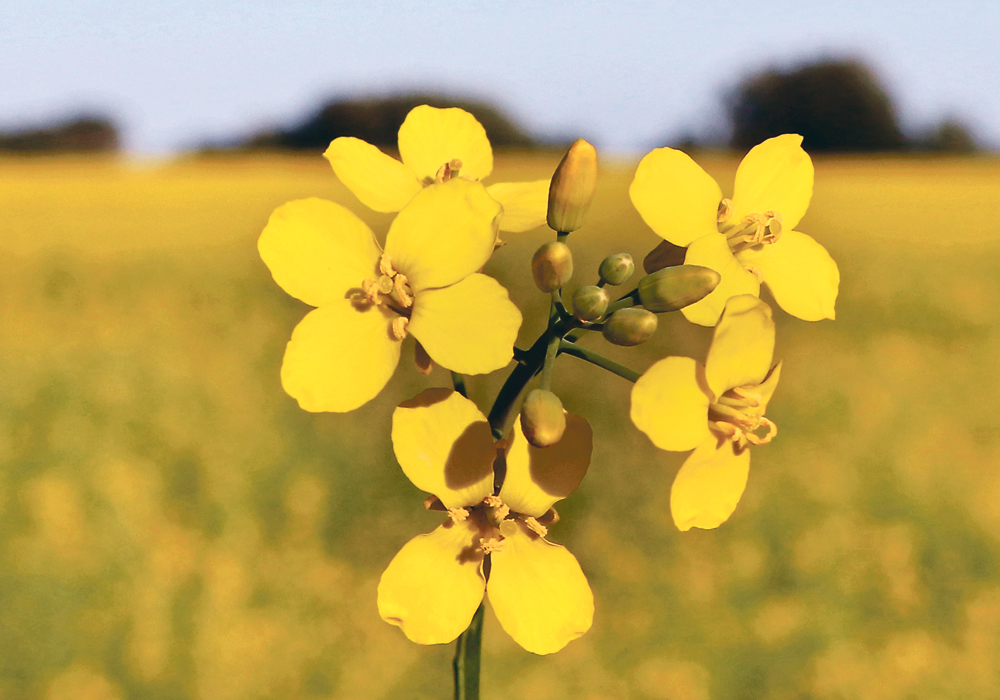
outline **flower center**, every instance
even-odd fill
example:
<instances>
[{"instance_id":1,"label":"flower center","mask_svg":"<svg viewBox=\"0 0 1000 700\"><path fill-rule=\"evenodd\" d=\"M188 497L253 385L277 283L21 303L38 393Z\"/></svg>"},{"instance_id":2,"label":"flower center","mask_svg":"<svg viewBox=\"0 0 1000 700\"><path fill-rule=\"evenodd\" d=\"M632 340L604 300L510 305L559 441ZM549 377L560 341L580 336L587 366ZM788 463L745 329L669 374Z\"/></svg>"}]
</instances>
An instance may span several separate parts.
<instances>
[{"instance_id":1,"label":"flower center","mask_svg":"<svg viewBox=\"0 0 1000 700\"><path fill-rule=\"evenodd\" d=\"M778 212L769 210L763 213L749 213L737 221L727 222L731 211L732 204L730 199L724 199L720 203L718 213L719 231L725 235L733 255L752 247L774 244L780 239L782 231L782 215Z\"/></svg>"},{"instance_id":2,"label":"flower center","mask_svg":"<svg viewBox=\"0 0 1000 700\"><path fill-rule=\"evenodd\" d=\"M467 507L450 509L446 512L454 523L463 522L471 518L480 530L478 545L483 554L502 551L506 537L512 536L516 532L518 521L541 538L547 535L547 528L534 517L512 512L509 507L499 497L490 495L476 505Z\"/></svg>"},{"instance_id":3,"label":"flower center","mask_svg":"<svg viewBox=\"0 0 1000 700\"><path fill-rule=\"evenodd\" d=\"M454 158L443 164L437 171L433 180L429 177L424 178L424 185L435 184L440 184L448 181L454 177L458 177L463 164L459 158Z\"/></svg>"},{"instance_id":4,"label":"flower center","mask_svg":"<svg viewBox=\"0 0 1000 700\"><path fill-rule=\"evenodd\" d=\"M361 294L354 302L372 306L384 306L397 314L392 323L392 332L398 341L406 337L406 330L412 310L413 300L413 292L405 275L395 270L388 255L383 253L380 259L378 268L379 276L363 280L361 286Z\"/></svg>"},{"instance_id":5,"label":"flower center","mask_svg":"<svg viewBox=\"0 0 1000 700\"><path fill-rule=\"evenodd\" d=\"M769 443L777 434L777 425L763 415L766 407L758 386L743 386L734 388L724 393L717 401L710 404L708 415L710 428L718 437L732 441L738 452L750 445L761 445ZM766 429L766 433L762 435L757 434L760 429Z\"/></svg>"}]
</instances>

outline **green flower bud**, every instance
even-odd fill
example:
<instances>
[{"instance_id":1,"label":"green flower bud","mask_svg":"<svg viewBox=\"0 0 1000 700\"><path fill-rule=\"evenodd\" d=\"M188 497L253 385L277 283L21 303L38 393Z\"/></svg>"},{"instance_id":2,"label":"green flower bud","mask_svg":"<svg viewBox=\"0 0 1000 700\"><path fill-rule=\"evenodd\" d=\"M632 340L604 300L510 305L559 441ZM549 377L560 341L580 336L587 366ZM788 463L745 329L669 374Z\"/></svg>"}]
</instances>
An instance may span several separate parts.
<instances>
[{"instance_id":1,"label":"green flower bud","mask_svg":"<svg viewBox=\"0 0 1000 700\"><path fill-rule=\"evenodd\" d=\"M656 313L674 311L700 300L714 290L721 280L720 274L709 268L693 265L680 265L662 269L641 279L638 285L638 291L640 302L645 309Z\"/></svg>"},{"instance_id":2,"label":"green flower bud","mask_svg":"<svg viewBox=\"0 0 1000 700\"><path fill-rule=\"evenodd\" d=\"M643 261L643 268L648 275L666 267L684 264L687 248L675 245L669 242L664 240L645 257Z\"/></svg>"},{"instance_id":3,"label":"green flower bud","mask_svg":"<svg viewBox=\"0 0 1000 700\"><path fill-rule=\"evenodd\" d=\"M617 286L622 284L629 279L633 273L635 268L632 256L627 253L620 253L608 257L602 262L599 268L599 275L601 280L610 285Z\"/></svg>"},{"instance_id":4,"label":"green flower bud","mask_svg":"<svg viewBox=\"0 0 1000 700\"><path fill-rule=\"evenodd\" d=\"M588 322L597 320L606 313L610 300L606 289L591 285L579 288L574 294L572 298L573 313L579 320Z\"/></svg>"},{"instance_id":5,"label":"green flower bud","mask_svg":"<svg viewBox=\"0 0 1000 700\"><path fill-rule=\"evenodd\" d=\"M616 310L603 326L602 333L607 341L619 346L633 346L641 344L650 338L656 330L658 324L657 317L652 313L644 309L630 308Z\"/></svg>"},{"instance_id":6,"label":"green flower bud","mask_svg":"<svg viewBox=\"0 0 1000 700\"><path fill-rule=\"evenodd\" d=\"M535 389L528 393L521 410L520 419L522 431L529 442L536 447L543 448L559 442L564 434L566 427L566 419L564 410L560 400L553 392L541 389Z\"/></svg>"},{"instance_id":7,"label":"green flower bud","mask_svg":"<svg viewBox=\"0 0 1000 700\"><path fill-rule=\"evenodd\" d=\"M532 273L536 285L542 292L549 293L560 288L569 281L573 273L573 263L572 254L568 246L562 242L554 241L543 245L537 250L532 259Z\"/></svg>"},{"instance_id":8,"label":"green flower bud","mask_svg":"<svg viewBox=\"0 0 1000 700\"><path fill-rule=\"evenodd\" d=\"M597 170L597 160L595 148L584 139L577 139L573 143L555 171L550 184L547 219L549 227L560 232L571 232L583 226L596 186Z\"/></svg>"}]
</instances>

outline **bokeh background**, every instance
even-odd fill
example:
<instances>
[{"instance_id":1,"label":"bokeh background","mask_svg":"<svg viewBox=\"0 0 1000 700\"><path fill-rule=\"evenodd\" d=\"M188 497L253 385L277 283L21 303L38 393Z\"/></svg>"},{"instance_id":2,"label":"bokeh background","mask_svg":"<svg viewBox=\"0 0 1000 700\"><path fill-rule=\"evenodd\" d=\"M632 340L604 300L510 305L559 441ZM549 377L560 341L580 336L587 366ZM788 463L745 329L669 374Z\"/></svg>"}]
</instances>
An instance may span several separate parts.
<instances>
[{"instance_id":1,"label":"bokeh background","mask_svg":"<svg viewBox=\"0 0 1000 700\"><path fill-rule=\"evenodd\" d=\"M704 3L695 8L659 3L339 4L15 2L0 5L0 558L0 699L450 698L452 646L418 647L379 619L374 600L379 574L404 542L438 524L393 459L388 433L392 407L428 386L447 386L448 373L417 374L408 340L400 368L380 398L348 415L308 414L283 393L277 377L284 345L307 307L281 292L256 254L255 241L274 206L315 195L343 203L384 236L392 217L368 212L337 180L320 154L332 135L361 135L392 149L393 133L413 100L466 105L482 119L498 151L492 182L548 178L567 139L587 136L601 152L599 186L587 226L573 235L578 285L593 283L601 258L622 251L640 259L659 242L630 205L626 192L639 157L653 146L684 146L730 192L741 152L774 129L802 132L817 169L814 200L799 228L824 244L841 266L837 321L803 323L775 309L783 379L769 413L782 431L771 445L755 449L748 490L732 519L716 531L677 532L669 516L669 485L684 456L658 451L628 421L628 383L563 357L553 384L569 411L588 417L596 430L593 464L579 491L564 502L550 537L575 552L594 589L597 609L593 630L553 657L532 656L510 641L487 608L483 669L484 698L795 699L993 698L1000 694L1000 296L996 203L1000 198L1000 78L994 61L1000 9L983 1L914 8L898 3ZM526 313L519 344L529 343L543 324L548 302L531 285L527 262L550 231L511 234L488 266ZM668 353L703 358L710 333L665 314L653 342L631 351L588 338L588 345L640 370ZM506 373L469 379L470 396L486 408Z\"/></svg>"}]
</instances>

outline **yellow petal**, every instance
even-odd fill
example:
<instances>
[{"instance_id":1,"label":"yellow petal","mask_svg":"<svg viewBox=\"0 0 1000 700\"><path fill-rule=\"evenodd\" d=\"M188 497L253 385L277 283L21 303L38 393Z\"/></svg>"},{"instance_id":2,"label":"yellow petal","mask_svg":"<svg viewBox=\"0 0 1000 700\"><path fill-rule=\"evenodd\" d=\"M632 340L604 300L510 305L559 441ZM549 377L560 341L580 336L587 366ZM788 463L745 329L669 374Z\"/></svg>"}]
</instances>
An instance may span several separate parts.
<instances>
[{"instance_id":1,"label":"yellow petal","mask_svg":"<svg viewBox=\"0 0 1000 700\"><path fill-rule=\"evenodd\" d=\"M708 529L716 528L728 519L735 509L745 488L748 476L751 450L747 449L735 455L731 441L723 441L720 446L714 437L710 437L691 454L682 466L675 479L671 491L671 510L675 524L683 532L693 527Z\"/></svg>"},{"instance_id":2,"label":"yellow petal","mask_svg":"<svg viewBox=\"0 0 1000 700\"><path fill-rule=\"evenodd\" d=\"M479 270L493 253L502 207L489 196L481 184L454 178L447 182L426 187L416 194L410 202L395 218L387 235L385 251L395 269L405 275L414 291L448 286Z\"/></svg>"},{"instance_id":3,"label":"yellow petal","mask_svg":"<svg viewBox=\"0 0 1000 700\"><path fill-rule=\"evenodd\" d=\"M315 198L288 202L274 210L258 241L259 253L278 284L289 294L313 306L318 306L343 301L349 289L360 288L362 280L373 276L381 252L370 228L349 210L335 203Z\"/></svg>"},{"instance_id":4,"label":"yellow petal","mask_svg":"<svg viewBox=\"0 0 1000 700\"><path fill-rule=\"evenodd\" d=\"M837 265L825 248L808 235L795 231L786 231L775 244L762 246L759 250L748 249L737 255L742 264L756 266L762 273L764 280L778 304L788 313L803 320L816 321L826 318L835 319L835 303L838 292L840 277Z\"/></svg>"},{"instance_id":5,"label":"yellow petal","mask_svg":"<svg viewBox=\"0 0 1000 700\"><path fill-rule=\"evenodd\" d=\"M506 458L506 474L499 496L514 512L540 517L556 502L570 495L578 488L588 469L592 451L592 429L584 418L567 413L565 433L560 441L546 448L538 448L529 444L521 429L520 422L516 420Z\"/></svg>"},{"instance_id":6,"label":"yellow petal","mask_svg":"<svg viewBox=\"0 0 1000 700\"><path fill-rule=\"evenodd\" d=\"M415 296L412 316L407 329L423 346L433 360L448 369L464 374L482 374L494 371L507 365L513 357L513 347L522 320L520 312L509 299L507 291L496 281L488 276L476 273L447 288L426 290Z\"/></svg>"},{"instance_id":7,"label":"yellow petal","mask_svg":"<svg viewBox=\"0 0 1000 700\"><path fill-rule=\"evenodd\" d=\"M433 182L438 170L453 159L459 159L462 163L459 176L473 180L481 180L489 175L493 166L492 150L484 128L470 113L458 108L439 109L422 104L410 111L399 130L398 144L402 161L424 182Z\"/></svg>"},{"instance_id":8,"label":"yellow petal","mask_svg":"<svg viewBox=\"0 0 1000 700\"><path fill-rule=\"evenodd\" d=\"M324 155L331 164L336 175L364 205L378 212L396 212L403 208L423 185L411 170L402 163L381 151L375 146L354 137L339 137L331 143Z\"/></svg>"},{"instance_id":9,"label":"yellow petal","mask_svg":"<svg viewBox=\"0 0 1000 700\"><path fill-rule=\"evenodd\" d=\"M536 654L548 654L556 652L588 631L592 624L594 608L593 594L576 558L566 549L529 532L521 524L511 521L512 525L504 528L505 539L501 550L491 554L491 570L487 588L489 600L502 627L523 648Z\"/></svg>"},{"instance_id":10,"label":"yellow petal","mask_svg":"<svg viewBox=\"0 0 1000 700\"><path fill-rule=\"evenodd\" d=\"M716 397L734 387L760 384L770 369L775 340L775 327L770 306L751 295L740 295L730 299L720 320L716 327L706 360L705 371L708 386Z\"/></svg>"},{"instance_id":11,"label":"yellow petal","mask_svg":"<svg viewBox=\"0 0 1000 700\"><path fill-rule=\"evenodd\" d=\"M432 532L410 540L393 559L383 574L378 586L377 603L380 616L387 622L399 626L411 641L421 644L440 644L452 642L466 629L483 598L485 583L481 570L482 554L478 547L479 532L470 519L458 524L446 523Z\"/></svg>"},{"instance_id":12,"label":"yellow petal","mask_svg":"<svg viewBox=\"0 0 1000 700\"><path fill-rule=\"evenodd\" d=\"M756 392L761 398L761 405L760 412L762 416L766 412L766 408L772 398L780 377L782 363L778 362L769 372L764 381L757 387Z\"/></svg>"},{"instance_id":13,"label":"yellow petal","mask_svg":"<svg viewBox=\"0 0 1000 700\"><path fill-rule=\"evenodd\" d=\"M683 451L693 449L709 436L707 417L710 402L704 376L704 367L691 358L681 357L667 357L651 366L634 384L631 394L631 420L660 450Z\"/></svg>"},{"instance_id":14,"label":"yellow petal","mask_svg":"<svg viewBox=\"0 0 1000 700\"><path fill-rule=\"evenodd\" d=\"M733 296L744 294L759 296L760 283L756 276L745 269L732 254L724 236L717 232L703 237L691 243L685 257L685 264L699 265L713 269L721 275L721 280L718 286L703 299L680 310L689 321L704 326L715 326L728 299Z\"/></svg>"},{"instance_id":15,"label":"yellow petal","mask_svg":"<svg viewBox=\"0 0 1000 700\"><path fill-rule=\"evenodd\" d=\"M404 472L415 486L438 497L447 509L474 505L493 493L493 466L496 450L487 419L472 401L449 389L436 388L427 390L396 408L393 414L391 436L395 455Z\"/></svg>"},{"instance_id":16,"label":"yellow petal","mask_svg":"<svg viewBox=\"0 0 1000 700\"><path fill-rule=\"evenodd\" d=\"M487 187L488 193L503 206L503 214L500 221L500 230L510 232L524 232L538 227L546 223L549 183L548 179L532 182L496 183Z\"/></svg>"},{"instance_id":17,"label":"yellow petal","mask_svg":"<svg viewBox=\"0 0 1000 700\"><path fill-rule=\"evenodd\" d=\"M779 212L782 216L782 226L785 231L795 228L807 210L812 195L814 171L811 159L801 147L802 137L796 134L785 134L767 140L756 146L745 156L738 169L735 180L731 212L727 221L736 221L750 213Z\"/></svg>"},{"instance_id":18,"label":"yellow petal","mask_svg":"<svg viewBox=\"0 0 1000 700\"><path fill-rule=\"evenodd\" d=\"M659 148L646 155L640 162L629 190L631 201L646 223L662 238L676 245L685 246L705 235L718 232L717 217L722 194L718 184L685 153L671 148Z\"/></svg>"},{"instance_id":19,"label":"yellow petal","mask_svg":"<svg viewBox=\"0 0 1000 700\"><path fill-rule=\"evenodd\" d=\"M378 307L360 311L345 299L312 311L296 326L286 349L281 370L281 380L286 393L297 399L301 408L308 411L346 412L359 407L376 396L385 385L395 369L400 355L400 342L391 337L391 317Z\"/></svg>"}]
</instances>

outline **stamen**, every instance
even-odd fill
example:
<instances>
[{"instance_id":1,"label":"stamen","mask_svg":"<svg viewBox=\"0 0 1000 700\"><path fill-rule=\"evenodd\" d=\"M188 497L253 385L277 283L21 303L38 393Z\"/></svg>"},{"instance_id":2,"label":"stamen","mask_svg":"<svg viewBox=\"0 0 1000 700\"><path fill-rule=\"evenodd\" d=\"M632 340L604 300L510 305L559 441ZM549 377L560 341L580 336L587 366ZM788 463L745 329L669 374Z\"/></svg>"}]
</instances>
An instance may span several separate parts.
<instances>
[{"instance_id":1,"label":"stamen","mask_svg":"<svg viewBox=\"0 0 1000 700\"><path fill-rule=\"evenodd\" d=\"M392 320L392 332L394 337L400 341L406 338L407 334L406 328L407 328L409 321L408 317L398 316Z\"/></svg>"},{"instance_id":2,"label":"stamen","mask_svg":"<svg viewBox=\"0 0 1000 700\"><path fill-rule=\"evenodd\" d=\"M485 554L489 554L493 552L500 552L503 548L503 540L491 537L480 539L480 547Z\"/></svg>"},{"instance_id":3,"label":"stamen","mask_svg":"<svg viewBox=\"0 0 1000 700\"><path fill-rule=\"evenodd\" d=\"M379 284L373 279L367 279L362 282L362 291L369 302L375 305L379 305L381 302L379 295Z\"/></svg>"},{"instance_id":4,"label":"stamen","mask_svg":"<svg viewBox=\"0 0 1000 700\"><path fill-rule=\"evenodd\" d=\"M723 198L720 202L717 215L717 222L720 223L724 222L730 215L732 208L732 204L731 200L727 198Z\"/></svg>"},{"instance_id":5,"label":"stamen","mask_svg":"<svg viewBox=\"0 0 1000 700\"><path fill-rule=\"evenodd\" d=\"M485 498L483 502L486 506L494 508L503 505L503 501L499 497L494 495L490 495Z\"/></svg>"},{"instance_id":6,"label":"stamen","mask_svg":"<svg viewBox=\"0 0 1000 700\"><path fill-rule=\"evenodd\" d=\"M510 509L508 505L501 503L500 505L492 508L489 515L490 519L494 524L499 526L507 517L510 513Z\"/></svg>"},{"instance_id":7,"label":"stamen","mask_svg":"<svg viewBox=\"0 0 1000 700\"><path fill-rule=\"evenodd\" d=\"M777 435L777 427L775 423L766 417L761 417L759 425L768 428L768 433L762 436L758 436L754 433L750 432L746 432L746 438L748 442L754 445L762 445L767 444Z\"/></svg>"},{"instance_id":8,"label":"stamen","mask_svg":"<svg viewBox=\"0 0 1000 700\"><path fill-rule=\"evenodd\" d=\"M469 516L469 512L466 508L460 507L461 508L448 509L447 513L453 523L460 523L465 521Z\"/></svg>"},{"instance_id":9,"label":"stamen","mask_svg":"<svg viewBox=\"0 0 1000 700\"><path fill-rule=\"evenodd\" d=\"M380 258L379 263L379 270L381 274L392 278L396 273L392 266L390 255L383 253Z\"/></svg>"},{"instance_id":10,"label":"stamen","mask_svg":"<svg viewBox=\"0 0 1000 700\"><path fill-rule=\"evenodd\" d=\"M393 289L399 301L403 308L407 308L413 305L412 291L408 284L405 275L398 273L393 280Z\"/></svg>"},{"instance_id":11,"label":"stamen","mask_svg":"<svg viewBox=\"0 0 1000 700\"><path fill-rule=\"evenodd\" d=\"M523 521L530 530L542 537L546 536L548 532L547 528L539 523L534 517L528 516L524 516Z\"/></svg>"}]
</instances>

